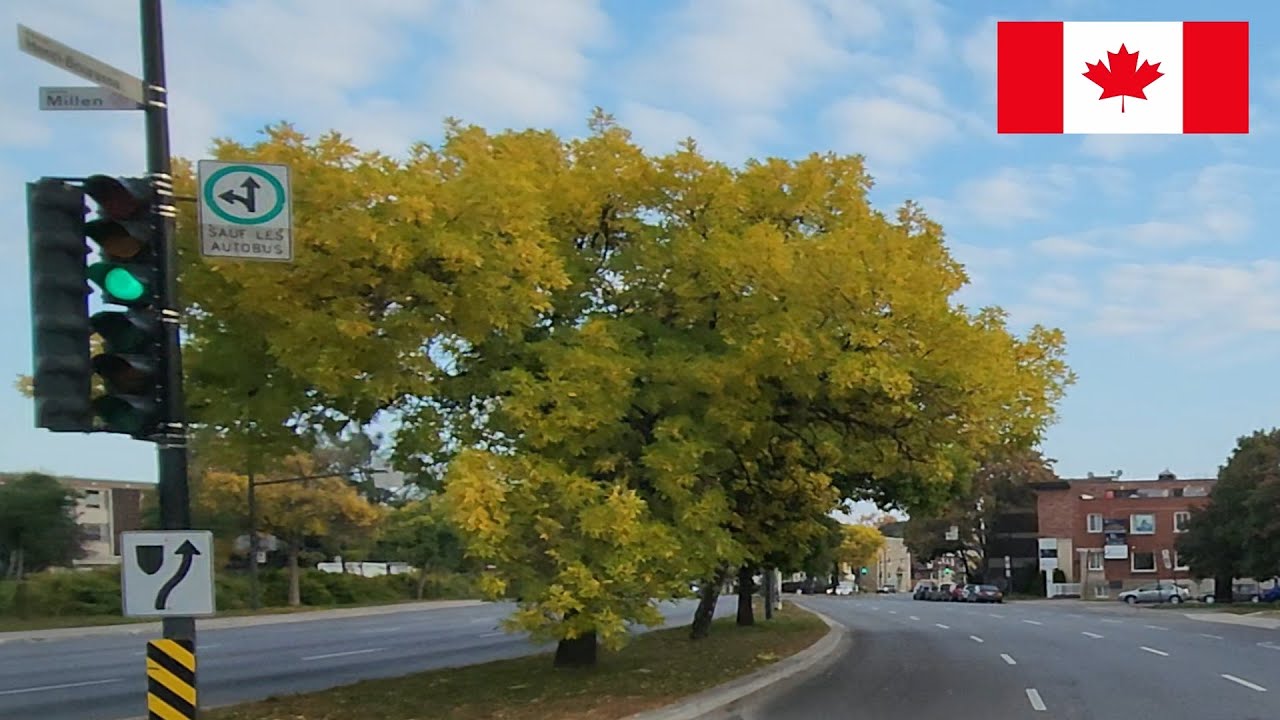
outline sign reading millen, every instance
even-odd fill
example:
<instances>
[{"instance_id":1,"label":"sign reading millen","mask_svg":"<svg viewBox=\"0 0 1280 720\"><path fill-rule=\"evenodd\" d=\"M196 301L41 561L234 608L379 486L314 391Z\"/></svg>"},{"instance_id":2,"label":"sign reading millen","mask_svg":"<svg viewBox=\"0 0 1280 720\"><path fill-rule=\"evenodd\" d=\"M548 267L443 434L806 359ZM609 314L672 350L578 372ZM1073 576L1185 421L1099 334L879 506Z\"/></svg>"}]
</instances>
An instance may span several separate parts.
<instances>
[{"instance_id":1,"label":"sign reading millen","mask_svg":"<svg viewBox=\"0 0 1280 720\"><path fill-rule=\"evenodd\" d=\"M43 111L122 110L136 110L142 108L139 104L106 88L89 86L91 87L39 87L39 109Z\"/></svg>"},{"instance_id":2,"label":"sign reading millen","mask_svg":"<svg viewBox=\"0 0 1280 720\"><path fill-rule=\"evenodd\" d=\"M19 50L83 78L141 104L146 101L142 83L140 79L20 24L17 26Z\"/></svg>"}]
</instances>

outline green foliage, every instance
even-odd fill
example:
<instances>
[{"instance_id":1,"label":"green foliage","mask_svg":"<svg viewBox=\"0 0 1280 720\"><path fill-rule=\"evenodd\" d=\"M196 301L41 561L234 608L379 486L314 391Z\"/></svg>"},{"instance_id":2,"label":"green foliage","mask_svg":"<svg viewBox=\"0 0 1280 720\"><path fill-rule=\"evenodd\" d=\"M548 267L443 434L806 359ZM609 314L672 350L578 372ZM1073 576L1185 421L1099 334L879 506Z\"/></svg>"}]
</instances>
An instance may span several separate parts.
<instances>
[{"instance_id":1,"label":"green foliage","mask_svg":"<svg viewBox=\"0 0 1280 720\"><path fill-rule=\"evenodd\" d=\"M32 575L25 582L27 615L33 617L118 616L121 612L121 593L118 570L91 570L87 571L48 572ZM418 579L416 574L399 574L367 578L357 575L305 570L301 572L304 605L315 607L385 603L416 599ZM480 597L475 576L441 571L429 573L424 599L471 599ZM250 607L248 577L240 574L219 574L216 578L216 600L219 611L245 610ZM265 569L260 572L263 607L285 607L288 603L288 576L283 570ZM0 581L0 615L17 615L16 594L18 582Z\"/></svg>"},{"instance_id":2,"label":"green foliage","mask_svg":"<svg viewBox=\"0 0 1280 720\"><path fill-rule=\"evenodd\" d=\"M27 473L10 479L0 486L0 562L4 565L7 577L21 578L25 574L58 565L68 565L83 554L81 547L81 532L74 518L75 494L52 477L36 473Z\"/></svg>"},{"instance_id":3,"label":"green foliage","mask_svg":"<svg viewBox=\"0 0 1280 720\"><path fill-rule=\"evenodd\" d=\"M1208 503L1204 508L1192 512L1188 532L1177 537L1177 548L1181 559L1189 565L1196 576L1222 579L1246 576L1268 578L1280 574L1280 525L1275 510L1280 500L1280 430L1275 429L1268 431L1258 431L1238 439L1236 448L1220 470Z\"/></svg>"}]
</instances>

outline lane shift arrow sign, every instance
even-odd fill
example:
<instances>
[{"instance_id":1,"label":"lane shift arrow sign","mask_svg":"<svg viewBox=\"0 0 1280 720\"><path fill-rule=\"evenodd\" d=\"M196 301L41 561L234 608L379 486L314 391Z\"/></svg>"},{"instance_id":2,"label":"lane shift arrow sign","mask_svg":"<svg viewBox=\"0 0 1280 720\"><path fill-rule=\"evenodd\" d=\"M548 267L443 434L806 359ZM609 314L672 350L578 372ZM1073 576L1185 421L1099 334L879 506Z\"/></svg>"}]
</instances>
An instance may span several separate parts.
<instances>
[{"instance_id":1,"label":"lane shift arrow sign","mask_svg":"<svg viewBox=\"0 0 1280 720\"><path fill-rule=\"evenodd\" d=\"M233 204L238 201L245 206L246 210L250 213L256 213L256 190L261 187L257 181L252 177L248 177L239 185L246 190L243 196L236 194L234 190L229 190L219 195L220 199L229 204Z\"/></svg>"},{"instance_id":2,"label":"lane shift arrow sign","mask_svg":"<svg viewBox=\"0 0 1280 720\"><path fill-rule=\"evenodd\" d=\"M188 540L175 550L175 554L183 556L180 565L172 577L160 588L155 601L155 610L162 610L166 608L169 597L172 592L188 574L193 563L193 557L202 553Z\"/></svg>"}]
</instances>

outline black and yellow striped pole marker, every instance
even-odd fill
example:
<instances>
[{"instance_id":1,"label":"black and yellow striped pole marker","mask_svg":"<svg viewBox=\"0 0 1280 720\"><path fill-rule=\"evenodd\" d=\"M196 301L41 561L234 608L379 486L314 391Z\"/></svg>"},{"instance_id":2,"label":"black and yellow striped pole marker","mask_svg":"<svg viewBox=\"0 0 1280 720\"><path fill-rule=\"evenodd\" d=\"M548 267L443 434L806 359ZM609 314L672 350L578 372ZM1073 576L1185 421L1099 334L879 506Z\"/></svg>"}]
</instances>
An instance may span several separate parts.
<instances>
[{"instance_id":1,"label":"black and yellow striped pole marker","mask_svg":"<svg viewBox=\"0 0 1280 720\"><path fill-rule=\"evenodd\" d=\"M196 660L193 642L186 640L161 639L148 642L146 656L148 688L147 700L148 720L192 720L196 718L197 704L196 681Z\"/></svg>"}]
</instances>

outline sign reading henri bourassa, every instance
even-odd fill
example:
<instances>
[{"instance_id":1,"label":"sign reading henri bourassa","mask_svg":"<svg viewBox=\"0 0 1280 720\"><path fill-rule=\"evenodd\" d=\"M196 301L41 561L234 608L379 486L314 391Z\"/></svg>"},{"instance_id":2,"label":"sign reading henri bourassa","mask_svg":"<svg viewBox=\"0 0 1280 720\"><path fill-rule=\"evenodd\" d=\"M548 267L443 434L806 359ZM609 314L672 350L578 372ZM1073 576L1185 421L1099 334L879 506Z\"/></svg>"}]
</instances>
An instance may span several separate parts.
<instances>
[{"instance_id":1,"label":"sign reading henri bourassa","mask_svg":"<svg viewBox=\"0 0 1280 720\"><path fill-rule=\"evenodd\" d=\"M17 26L19 50L81 77L140 104L146 101L142 80L20 24Z\"/></svg>"},{"instance_id":2,"label":"sign reading henri bourassa","mask_svg":"<svg viewBox=\"0 0 1280 720\"><path fill-rule=\"evenodd\" d=\"M124 615L132 617L213 615L215 611L212 533L208 531L147 531L122 533L121 572L123 607Z\"/></svg>"},{"instance_id":3,"label":"sign reading henri bourassa","mask_svg":"<svg viewBox=\"0 0 1280 720\"><path fill-rule=\"evenodd\" d=\"M289 168L284 165L228 162L201 160L198 165L198 196L200 224L201 254L206 257L219 257L288 262L293 259L291 229L291 201Z\"/></svg>"}]
</instances>

